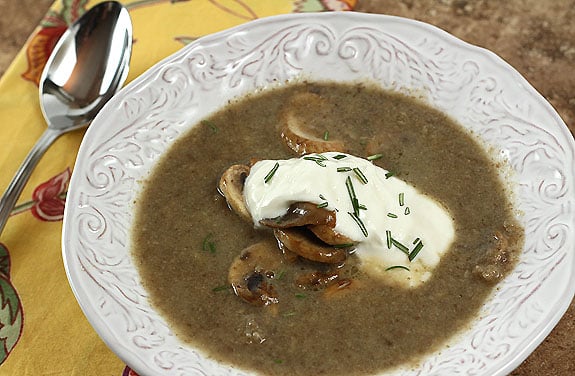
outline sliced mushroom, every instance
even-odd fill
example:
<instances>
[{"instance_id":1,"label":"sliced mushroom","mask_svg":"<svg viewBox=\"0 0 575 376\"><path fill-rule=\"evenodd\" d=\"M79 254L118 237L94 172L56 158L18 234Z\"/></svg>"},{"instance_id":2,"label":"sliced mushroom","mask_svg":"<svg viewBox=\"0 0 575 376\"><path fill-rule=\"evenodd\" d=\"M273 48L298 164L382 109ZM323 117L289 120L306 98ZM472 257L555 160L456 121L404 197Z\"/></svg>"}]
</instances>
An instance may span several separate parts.
<instances>
[{"instance_id":1,"label":"sliced mushroom","mask_svg":"<svg viewBox=\"0 0 575 376\"><path fill-rule=\"evenodd\" d=\"M326 140L323 134L330 129L325 129L325 125L321 126L314 123L319 119L326 118L332 111L330 104L323 98L316 94L307 92L294 95L286 105L280 116L281 128L281 138L287 145L291 149L299 155L314 153L321 153L331 151L345 152L346 148L342 141L336 140Z\"/></svg>"},{"instance_id":2,"label":"sliced mushroom","mask_svg":"<svg viewBox=\"0 0 575 376\"><path fill-rule=\"evenodd\" d=\"M317 225L311 225L307 226L310 231L321 240L326 243L330 245L352 245L356 243L353 240L342 234L335 231L333 226L319 224Z\"/></svg>"},{"instance_id":3,"label":"sliced mushroom","mask_svg":"<svg viewBox=\"0 0 575 376\"><path fill-rule=\"evenodd\" d=\"M329 285L339 278L339 274L337 270L321 271L316 270L309 272L300 274L296 279L296 283L299 287L304 288L309 288L313 289L322 288Z\"/></svg>"},{"instance_id":4,"label":"sliced mushroom","mask_svg":"<svg viewBox=\"0 0 575 376\"><path fill-rule=\"evenodd\" d=\"M327 245L323 243L306 229L301 227L295 227L293 228L280 229L278 228L274 229L274 234L280 245L287 248L300 256L309 260L323 263L336 264L341 264L347 259L347 250Z\"/></svg>"},{"instance_id":5,"label":"sliced mushroom","mask_svg":"<svg viewBox=\"0 0 575 376\"><path fill-rule=\"evenodd\" d=\"M229 207L241 217L248 222L252 222L252 218L245 204L243 192L245 181L250 172L250 167L243 165L232 165L221 176L218 187L223 196L225 197Z\"/></svg>"},{"instance_id":6,"label":"sliced mushroom","mask_svg":"<svg viewBox=\"0 0 575 376\"><path fill-rule=\"evenodd\" d=\"M315 204L307 202L297 202L290 205L287 211L284 215L274 218L260 220L260 224L273 228L286 228L310 225L324 225L334 227L336 222L336 216L335 212L320 208Z\"/></svg>"},{"instance_id":7,"label":"sliced mushroom","mask_svg":"<svg viewBox=\"0 0 575 376\"><path fill-rule=\"evenodd\" d=\"M263 241L245 248L235 259L230 267L228 275L228 280L237 296L249 303L258 306L267 306L279 303L279 298L271 281L272 281L281 265L282 261L281 254L277 248L273 241Z\"/></svg>"},{"instance_id":8,"label":"sliced mushroom","mask_svg":"<svg viewBox=\"0 0 575 376\"><path fill-rule=\"evenodd\" d=\"M355 279L346 279L348 278L339 280L334 283L330 284L324 291L324 297L329 299L338 297L343 296L361 287L361 285L359 281Z\"/></svg>"},{"instance_id":9,"label":"sliced mushroom","mask_svg":"<svg viewBox=\"0 0 575 376\"><path fill-rule=\"evenodd\" d=\"M513 263L512 256L512 251L509 246L508 234L503 230L495 232L493 236L493 244L484 254L479 264L475 266L474 273L487 282L492 283L500 281L506 274Z\"/></svg>"}]
</instances>

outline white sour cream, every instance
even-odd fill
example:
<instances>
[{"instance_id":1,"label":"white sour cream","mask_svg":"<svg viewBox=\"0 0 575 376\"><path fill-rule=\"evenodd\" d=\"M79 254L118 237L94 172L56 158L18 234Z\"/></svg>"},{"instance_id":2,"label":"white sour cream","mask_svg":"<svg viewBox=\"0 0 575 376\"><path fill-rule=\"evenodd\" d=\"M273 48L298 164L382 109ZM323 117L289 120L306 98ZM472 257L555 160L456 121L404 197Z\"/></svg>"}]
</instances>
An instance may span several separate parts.
<instances>
[{"instance_id":1,"label":"white sour cream","mask_svg":"<svg viewBox=\"0 0 575 376\"><path fill-rule=\"evenodd\" d=\"M336 231L357 242L356 254L360 258L362 267L369 274L379 276L393 284L406 287L416 287L430 278L433 269L450 246L454 238L454 223L449 213L442 205L368 160L337 152L328 152L286 160L262 160L253 165L244 185L245 202L256 227L260 227L259 221L268 218L274 218L285 214L289 206L296 202L327 203L326 209L336 211ZM350 182L359 204L363 208L355 209L350 196ZM410 262L407 253L412 253L419 241L424 245ZM359 222L350 215L355 212L359 213ZM389 249L388 244L389 234L394 241Z\"/></svg>"}]
</instances>

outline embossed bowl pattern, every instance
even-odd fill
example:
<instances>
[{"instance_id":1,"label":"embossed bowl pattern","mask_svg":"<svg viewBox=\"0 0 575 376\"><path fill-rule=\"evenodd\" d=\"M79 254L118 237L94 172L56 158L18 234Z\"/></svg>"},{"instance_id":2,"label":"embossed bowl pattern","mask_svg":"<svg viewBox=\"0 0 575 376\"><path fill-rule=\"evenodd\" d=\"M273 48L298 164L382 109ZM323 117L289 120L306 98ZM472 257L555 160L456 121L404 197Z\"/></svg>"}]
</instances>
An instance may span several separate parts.
<instances>
[{"instance_id":1,"label":"embossed bowl pattern","mask_svg":"<svg viewBox=\"0 0 575 376\"><path fill-rule=\"evenodd\" d=\"M526 243L518 266L501 284L470 329L455 338L447 349L428 356L418 369L399 369L392 372L398 375L503 375L515 368L548 334L567 308L575 290L574 265L574 143L570 132L552 107L511 67L491 52L465 43L430 25L397 17L351 13L322 13L280 16L259 20L197 40L153 67L126 87L106 105L87 132L75 166L67 200L63 236L63 255L70 283L80 305L94 328L113 351L141 375L243 375L247 373L204 358L200 352L180 342L163 319L148 302L130 255L130 238L134 202L141 188L141 183L172 142L198 122L236 96L304 79L348 82L371 81L391 90L417 96L448 114L479 137L487 148L508 162L512 173L506 175L513 187L514 197L526 230Z\"/></svg>"}]
</instances>

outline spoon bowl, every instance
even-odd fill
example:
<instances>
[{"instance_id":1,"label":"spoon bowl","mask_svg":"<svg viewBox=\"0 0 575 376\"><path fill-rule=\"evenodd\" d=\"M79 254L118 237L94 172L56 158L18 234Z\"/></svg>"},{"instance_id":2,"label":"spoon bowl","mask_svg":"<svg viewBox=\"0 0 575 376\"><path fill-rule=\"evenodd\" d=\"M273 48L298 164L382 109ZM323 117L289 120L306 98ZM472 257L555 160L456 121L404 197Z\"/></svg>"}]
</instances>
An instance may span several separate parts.
<instances>
[{"instance_id":1,"label":"spoon bowl","mask_svg":"<svg viewBox=\"0 0 575 376\"><path fill-rule=\"evenodd\" d=\"M40 104L49 128L69 130L86 125L112 96L125 80L127 76L132 42L130 17L127 11L119 2L104 2L92 8L63 34L48 61L40 79Z\"/></svg>"},{"instance_id":2,"label":"spoon bowl","mask_svg":"<svg viewBox=\"0 0 575 376\"><path fill-rule=\"evenodd\" d=\"M128 74L132 42L132 23L127 9L116 1L106 1L98 4L90 9L66 30L56 45L42 73L39 86L41 110L48 126L22 164L0 200L0 234L14 206L33 169L48 147L62 134L88 125L99 111L124 83Z\"/></svg>"}]
</instances>

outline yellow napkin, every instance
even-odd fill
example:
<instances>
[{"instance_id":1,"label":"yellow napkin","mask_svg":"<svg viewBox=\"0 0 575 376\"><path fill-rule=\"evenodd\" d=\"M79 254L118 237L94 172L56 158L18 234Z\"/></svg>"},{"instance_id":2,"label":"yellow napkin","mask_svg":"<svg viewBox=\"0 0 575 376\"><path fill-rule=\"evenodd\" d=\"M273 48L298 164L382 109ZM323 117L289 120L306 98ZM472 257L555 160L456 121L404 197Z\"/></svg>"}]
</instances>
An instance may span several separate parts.
<instances>
[{"instance_id":1,"label":"yellow napkin","mask_svg":"<svg viewBox=\"0 0 575 376\"><path fill-rule=\"evenodd\" d=\"M62 261L60 240L62 227L61 222L67 185L81 139L85 131L76 131L59 138L41 160L26 187L0 238L0 375L128 375L134 373L108 349L88 323L73 295L67 281ZM199 37L259 18L283 13L354 9L356 0L121 0L129 11L133 22L134 36L133 52L128 80L132 80L158 61ZM4 190L21 162L46 127L39 107L37 83L48 55L59 37L76 18L99 1L64 0L55 2L49 12L25 45L0 81L0 167L0 190Z\"/></svg>"}]
</instances>

